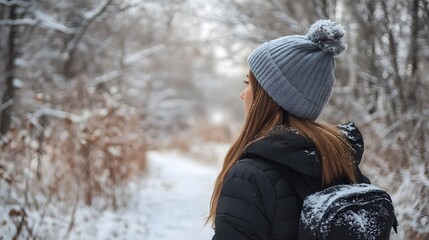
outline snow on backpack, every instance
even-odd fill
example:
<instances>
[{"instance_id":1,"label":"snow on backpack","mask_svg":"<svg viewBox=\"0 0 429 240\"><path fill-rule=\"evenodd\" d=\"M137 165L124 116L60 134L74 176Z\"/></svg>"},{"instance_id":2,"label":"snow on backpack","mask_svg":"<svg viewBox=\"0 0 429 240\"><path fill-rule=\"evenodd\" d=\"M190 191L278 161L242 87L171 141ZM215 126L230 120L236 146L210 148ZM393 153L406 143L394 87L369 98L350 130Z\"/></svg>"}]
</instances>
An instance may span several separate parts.
<instances>
[{"instance_id":1,"label":"snow on backpack","mask_svg":"<svg viewBox=\"0 0 429 240\"><path fill-rule=\"evenodd\" d=\"M322 191L312 194L305 198L303 205L303 209L301 213L300 222L299 239L345 239L350 240L354 239L367 240L380 240L389 239L391 228L393 227L396 233L397 224L391 199L385 191L370 184L361 183L363 184L343 185L338 185L330 187Z\"/></svg>"},{"instance_id":2,"label":"snow on backpack","mask_svg":"<svg viewBox=\"0 0 429 240\"><path fill-rule=\"evenodd\" d=\"M300 175L293 171L287 171L288 176L284 176L290 183L303 201L303 208L301 212L299 227L299 239L306 240L381 240L388 240L392 227L397 232L397 222L391 198L387 192L373 185L364 183L356 184L337 185L329 187L319 192L313 193L311 191L298 176Z\"/></svg>"}]
</instances>

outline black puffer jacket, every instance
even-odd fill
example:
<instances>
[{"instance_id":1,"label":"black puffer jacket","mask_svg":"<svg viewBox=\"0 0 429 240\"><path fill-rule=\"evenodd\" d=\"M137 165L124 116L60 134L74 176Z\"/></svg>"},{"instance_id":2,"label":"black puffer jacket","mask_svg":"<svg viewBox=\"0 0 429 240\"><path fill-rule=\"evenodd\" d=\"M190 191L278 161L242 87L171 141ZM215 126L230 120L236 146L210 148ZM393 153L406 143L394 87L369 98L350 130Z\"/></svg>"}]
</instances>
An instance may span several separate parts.
<instances>
[{"instance_id":1,"label":"black puffer jacket","mask_svg":"<svg viewBox=\"0 0 429 240\"><path fill-rule=\"evenodd\" d=\"M321 190L321 163L319 154L313 143L301 136L294 130L279 126L270 131L267 137L253 143L245 149L245 156L234 165L226 177L220 196L216 213L214 240L243 240L247 239L264 240L276 240L297 239L297 235L300 212L302 208L302 201L296 193L288 181L281 177L280 171L285 167L293 169L299 173L309 187L315 191ZM338 125L353 148L358 182L368 182L367 178L362 175L358 168L363 152L363 141L360 133L353 123Z\"/></svg>"}]
</instances>

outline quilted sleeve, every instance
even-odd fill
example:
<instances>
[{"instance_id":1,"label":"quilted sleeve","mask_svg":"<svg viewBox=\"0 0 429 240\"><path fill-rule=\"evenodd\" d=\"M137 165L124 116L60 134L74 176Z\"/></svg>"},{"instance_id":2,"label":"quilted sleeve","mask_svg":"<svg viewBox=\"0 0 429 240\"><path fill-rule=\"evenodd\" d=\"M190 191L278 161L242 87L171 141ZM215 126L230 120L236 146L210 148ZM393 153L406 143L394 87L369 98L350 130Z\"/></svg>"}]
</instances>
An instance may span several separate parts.
<instances>
[{"instance_id":1,"label":"quilted sleeve","mask_svg":"<svg viewBox=\"0 0 429 240\"><path fill-rule=\"evenodd\" d=\"M244 161L239 161L233 167L227 177L222 188L216 212L215 225L215 233L214 240L246 240L244 239L266 240L270 239L270 235L271 221L267 214L266 207L272 207L276 204L275 197L275 191L271 182L267 176L255 166L248 162Z\"/></svg>"}]
</instances>

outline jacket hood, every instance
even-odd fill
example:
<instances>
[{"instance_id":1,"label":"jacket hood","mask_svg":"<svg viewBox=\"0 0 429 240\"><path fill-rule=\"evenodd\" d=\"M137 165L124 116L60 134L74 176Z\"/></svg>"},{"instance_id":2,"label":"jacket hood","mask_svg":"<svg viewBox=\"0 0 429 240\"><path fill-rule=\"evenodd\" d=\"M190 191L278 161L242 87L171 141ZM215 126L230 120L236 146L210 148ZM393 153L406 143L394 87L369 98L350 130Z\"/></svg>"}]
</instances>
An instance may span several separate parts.
<instances>
[{"instance_id":1,"label":"jacket hood","mask_svg":"<svg viewBox=\"0 0 429 240\"><path fill-rule=\"evenodd\" d=\"M270 160L293 169L304 175L315 178L321 178L322 168L322 164L320 155L313 142L299 134L299 132L293 128L282 126L275 126L267 135L267 136L254 142L247 146L244 152L244 157L257 157ZM355 163L356 169L361 160L364 149L364 145L362 136L359 130L355 127L354 123L350 122L349 123L337 125L340 130L353 149L354 165Z\"/></svg>"}]
</instances>

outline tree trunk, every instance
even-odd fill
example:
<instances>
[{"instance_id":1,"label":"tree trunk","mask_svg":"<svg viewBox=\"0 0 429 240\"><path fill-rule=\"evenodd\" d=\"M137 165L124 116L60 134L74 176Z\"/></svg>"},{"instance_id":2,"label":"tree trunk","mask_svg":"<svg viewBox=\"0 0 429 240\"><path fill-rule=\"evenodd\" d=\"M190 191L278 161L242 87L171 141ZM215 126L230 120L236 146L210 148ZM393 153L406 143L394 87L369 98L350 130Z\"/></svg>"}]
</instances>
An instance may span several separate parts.
<instances>
[{"instance_id":1,"label":"tree trunk","mask_svg":"<svg viewBox=\"0 0 429 240\"><path fill-rule=\"evenodd\" d=\"M64 64L63 69L64 76L68 78L72 78L74 77L82 71L81 69L73 69L73 64L75 63L77 50L78 46L84 35L88 29L89 25L107 9L107 5L108 6L111 4L112 0L106 0L98 7L96 13L91 16L91 18L85 19L81 26L80 25L80 30L74 35L68 44L66 51L68 52L68 56ZM83 66L84 67L87 65Z\"/></svg>"},{"instance_id":2,"label":"tree trunk","mask_svg":"<svg viewBox=\"0 0 429 240\"><path fill-rule=\"evenodd\" d=\"M15 46L15 42L17 26L10 25L10 30L8 38L7 47L8 51L6 63L5 74L5 88L2 99L2 103L0 106L5 106L2 110L0 107L0 133L5 134L11 122L11 112L15 93L15 89L13 85L13 81L15 77L15 68L14 63L16 56ZM15 6L11 6L10 9L9 19L13 21L16 19L16 15Z\"/></svg>"},{"instance_id":3,"label":"tree trunk","mask_svg":"<svg viewBox=\"0 0 429 240\"><path fill-rule=\"evenodd\" d=\"M419 21L418 16L419 4L419 0L413 0L413 2L410 10L410 14L412 18L411 31L411 35L409 53L408 57L409 65L408 63L409 69L409 76L411 81L411 85L409 85L408 91L407 96L408 94L408 101L413 101L407 103L408 105L417 106L416 92L418 87L420 86L418 73L418 57L419 47L418 43Z\"/></svg>"}]
</instances>

